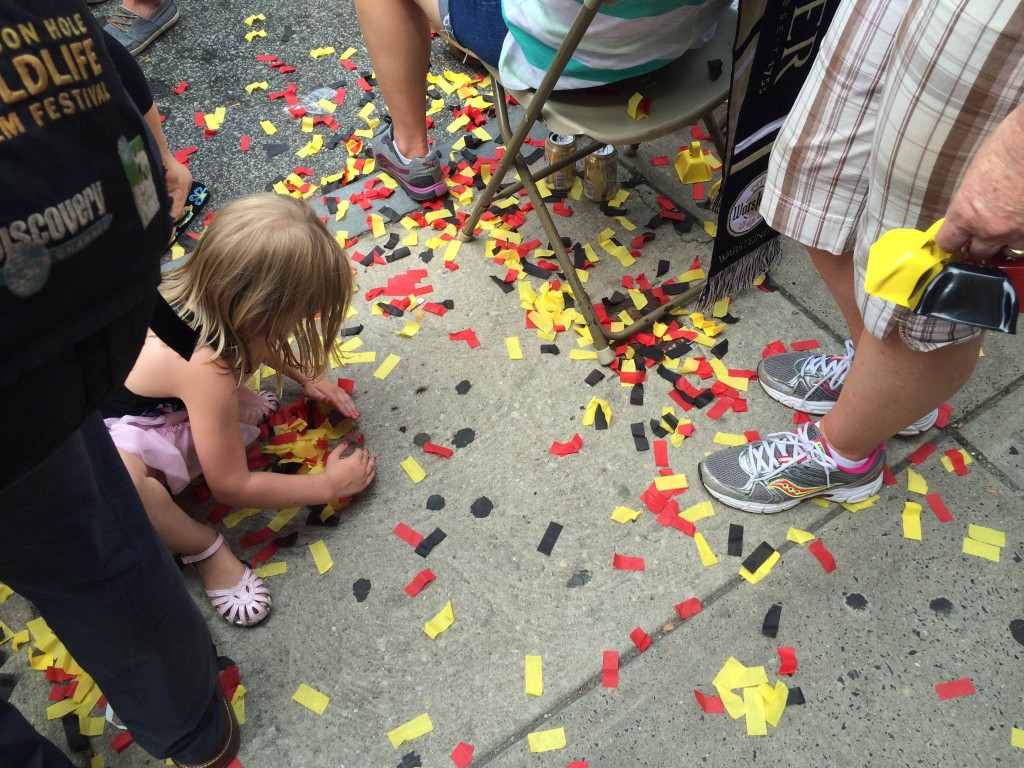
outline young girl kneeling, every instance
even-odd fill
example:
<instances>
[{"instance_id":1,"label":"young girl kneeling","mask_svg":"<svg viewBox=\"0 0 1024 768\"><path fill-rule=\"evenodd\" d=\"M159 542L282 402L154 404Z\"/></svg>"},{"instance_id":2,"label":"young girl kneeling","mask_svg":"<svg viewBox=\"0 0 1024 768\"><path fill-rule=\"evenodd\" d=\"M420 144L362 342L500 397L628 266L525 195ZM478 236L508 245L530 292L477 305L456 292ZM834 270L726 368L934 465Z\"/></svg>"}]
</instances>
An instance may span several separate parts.
<instances>
[{"instance_id":1,"label":"young girl kneeling","mask_svg":"<svg viewBox=\"0 0 1024 768\"><path fill-rule=\"evenodd\" d=\"M375 459L362 447L343 458L344 443L328 454L324 473L304 476L249 471L244 448L260 434L255 425L278 407L273 394L248 390L243 383L263 363L299 382L305 394L353 419L360 414L345 391L323 380L331 349L342 326L352 289L351 272L342 250L308 204L288 197L265 193L237 200L222 209L205 231L191 257L166 275L160 291L181 318L197 331L195 353L186 361L150 332L125 385L104 407L107 427L138 490L153 525L168 549L196 567L218 612L231 623L250 627L268 616L272 602L265 586L224 544L223 536L188 515L170 498L201 473L214 497L221 503L239 507L282 508L328 502L361 492L375 477Z\"/></svg>"}]
</instances>

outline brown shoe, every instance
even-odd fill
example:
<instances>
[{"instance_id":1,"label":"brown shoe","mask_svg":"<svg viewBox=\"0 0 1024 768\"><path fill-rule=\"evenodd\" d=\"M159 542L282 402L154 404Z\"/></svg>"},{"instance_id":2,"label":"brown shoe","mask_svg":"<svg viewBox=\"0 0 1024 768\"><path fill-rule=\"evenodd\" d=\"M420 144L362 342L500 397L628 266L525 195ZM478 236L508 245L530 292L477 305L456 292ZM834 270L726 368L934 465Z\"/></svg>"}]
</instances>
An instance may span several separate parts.
<instances>
[{"instance_id":1,"label":"brown shoe","mask_svg":"<svg viewBox=\"0 0 1024 768\"><path fill-rule=\"evenodd\" d=\"M240 729L232 706L227 700L219 679L216 683L216 693L221 703L227 727L225 735L221 745L215 754L205 761L194 763L181 762L172 758L172 764L178 768L227 768L237 756L240 744Z\"/></svg>"}]
</instances>

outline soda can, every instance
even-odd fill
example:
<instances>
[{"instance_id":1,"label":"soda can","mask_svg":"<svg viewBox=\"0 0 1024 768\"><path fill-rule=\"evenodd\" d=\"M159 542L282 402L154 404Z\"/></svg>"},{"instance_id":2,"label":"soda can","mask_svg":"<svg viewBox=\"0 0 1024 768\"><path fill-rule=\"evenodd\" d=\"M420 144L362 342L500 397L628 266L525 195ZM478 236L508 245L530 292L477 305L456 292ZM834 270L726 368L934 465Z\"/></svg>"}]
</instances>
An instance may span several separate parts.
<instances>
[{"instance_id":1,"label":"soda can","mask_svg":"<svg viewBox=\"0 0 1024 768\"><path fill-rule=\"evenodd\" d=\"M585 162L584 189L587 198L596 202L605 202L613 197L617 191L617 153L613 145L607 145L588 155Z\"/></svg>"},{"instance_id":2,"label":"soda can","mask_svg":"<svg viewBox=\"0 0 1024 768\"><path fill-rule=\"evenodd\" d=\"M551 133L545 143L545 152L546 160L549 165L559 161L575 152L577 148L577 137ZM571 187L576 178L576 167L574 162L560 170L553 173L546 177L549 187L558 191L568 191Z\"/></svg>"}]
</instances>

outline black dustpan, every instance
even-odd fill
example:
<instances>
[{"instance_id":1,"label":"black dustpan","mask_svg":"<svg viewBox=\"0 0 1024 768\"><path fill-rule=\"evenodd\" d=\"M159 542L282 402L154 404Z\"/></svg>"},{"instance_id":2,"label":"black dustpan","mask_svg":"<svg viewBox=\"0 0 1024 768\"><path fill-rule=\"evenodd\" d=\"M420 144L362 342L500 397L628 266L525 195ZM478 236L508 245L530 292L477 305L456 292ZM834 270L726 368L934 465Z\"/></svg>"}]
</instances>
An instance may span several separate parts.
<instances>
[{"instance_id":1,"label":"black dustpan","mask_svg":"<svg viewBox=\"0 0 1024 768\"><path fill-rule=\"evenodd\" d=\"M1016 333L1016 326L1019 304L1017 293L1008 275L1000 269L958 261L949 261L925 289L915 310L919 314L949 321L1012 334Z\"/></svg>"}]
</instances>

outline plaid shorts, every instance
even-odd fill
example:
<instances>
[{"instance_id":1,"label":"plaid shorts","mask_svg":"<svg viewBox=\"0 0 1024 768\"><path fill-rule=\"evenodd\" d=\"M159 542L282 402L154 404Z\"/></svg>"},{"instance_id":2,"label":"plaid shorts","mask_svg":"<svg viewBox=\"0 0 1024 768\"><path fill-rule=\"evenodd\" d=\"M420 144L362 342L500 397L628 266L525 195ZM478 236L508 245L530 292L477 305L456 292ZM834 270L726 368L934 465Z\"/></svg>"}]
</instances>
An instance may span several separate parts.
<instances>
[{"instance_id":1,"label":"plaid shorts","mask_svg":"<svg viewBox=\"0 0 1024 768\"><path fill-rule=\"evenodd\" d=\"M896 327L909 347L923 352L979 335L978 328L928 318L864 292L868 250L880 235L892 228L926 229L944 215L964 171L982 142L1024 97L1024 5L1014 0L844 0L831 24L801 92L774 145L761 212L771 227L807 246L838 254L853 251L858 301L867 331L882 340Z\"/></svg>"}]
</instances>

